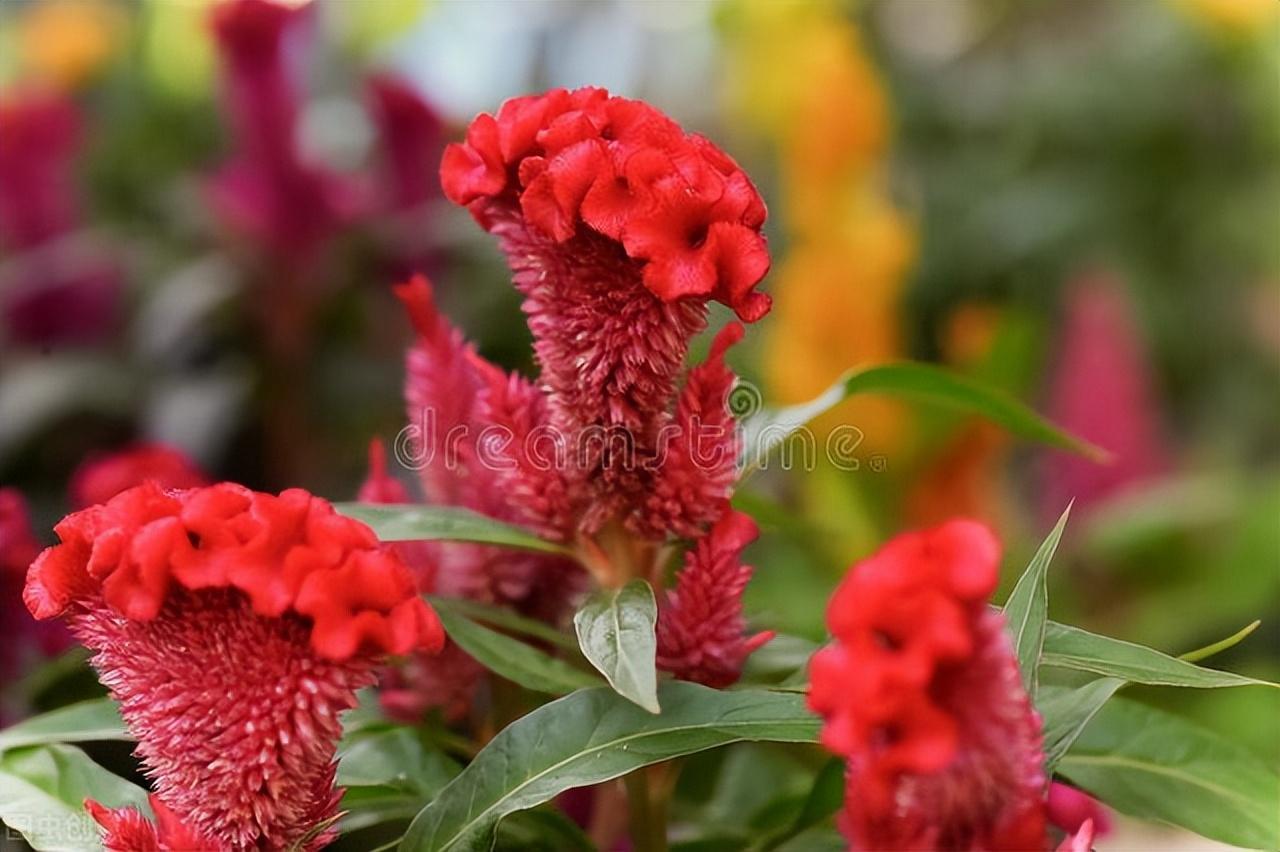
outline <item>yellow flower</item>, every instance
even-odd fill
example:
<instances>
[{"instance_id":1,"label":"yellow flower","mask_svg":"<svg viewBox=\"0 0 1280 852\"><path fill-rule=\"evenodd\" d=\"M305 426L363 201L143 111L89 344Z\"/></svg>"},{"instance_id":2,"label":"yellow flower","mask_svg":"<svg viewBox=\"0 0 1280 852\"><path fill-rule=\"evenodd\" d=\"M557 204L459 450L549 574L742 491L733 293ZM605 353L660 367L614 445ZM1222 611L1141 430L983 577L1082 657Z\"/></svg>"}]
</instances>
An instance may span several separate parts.
<instances>
[{"instance_id":1,"label":"yellow flower","mask_svg":"<svg viewBox=\"0 0 1280 852\"><path fill-rule=\"evenodd\" d=\"M123 13L119 7L101 0L43 0L29 6L18 23L18 47L23 72L33 78L60 88L74 88L92 79L115 53L126 24Z\"/></svg>"},{"instance_id":2,"label":"yellow flower","mask_svg":"<svg viewBox=\"0 0 1280 852\"><path fill-rule=\"evenodd\" d=\"M1184 8L1197 21L1210 28L1224 33L1243 36L1253 36L1280 20L1280 3L1275 0L1177 0L1178 5Z\"/></svg>"},{"instance_id":3,"label":"yellow flower","mask_svg":"<svg viewBox=\"0 0 1280 852\"><path fill-rule=\"evenodd\" d=\"M836 222L827 231L797 245L782 262L772 281L775 303L766 344L765 374L772 396L783 405L815 398L850 367L869 365L900 358L902 349L899 325L901 286L916 250L914 228L888 203L876 200L863 211ZM815 424L815 431L822 436L838 423L851 423L863 432L868 452L897 445L903 415L899 405L883 399L864 398L849 401Z\"/></svg>"}]
</instances>

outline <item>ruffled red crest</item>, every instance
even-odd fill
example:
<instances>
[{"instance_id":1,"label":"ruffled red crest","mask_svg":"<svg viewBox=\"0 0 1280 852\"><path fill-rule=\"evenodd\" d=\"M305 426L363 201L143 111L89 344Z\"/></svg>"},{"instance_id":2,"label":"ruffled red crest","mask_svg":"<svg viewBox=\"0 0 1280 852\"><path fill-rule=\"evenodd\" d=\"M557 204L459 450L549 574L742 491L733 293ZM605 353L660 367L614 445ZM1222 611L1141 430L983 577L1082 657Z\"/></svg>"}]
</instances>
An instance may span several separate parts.
<instances>
[{"instance_id":1,"label":"ruffled red crest","mask_svg":"<svg viewBox=\"0 0 1280 852\"><path fill-rule=\"evenodd\" d=\"M330 504L297 488L274 497L228 483L182 492L166 492L151 482L118 494L108 502L67 516L55 529L62 543L45 550L30 567L23 599L38 619L56 616L76 605L104 605L130 620L149 621L157 617L171 589L233 588L244 594L257 614L276 618L289 610L312 620L311 643L317 654L328 659L345 659L360 651L402 654L416 648L439 648L444 634L434 614L416 594L411 573L393 553L380 547L367 526L336 514Z\"/></svg>"},{"instance_id":2,"label":"ruffled red crest","mask_svg":"<svg viewBox=\"0 0 1280 852\"><path fill-rule=\"evenodd\" d=\"M202 486L208 483L207 477L184 452L168 446L151 443L143 443L104 455L91 457L80 464L72 476L69 489L72 504L78 509L105 502L123 491L149 481L165 489L184 489Z\"/></svg>"},{"instance_id":3,"label":"ruffled red crest","mask_svg":"<svg viewBox=\"0 0 1280 852\"><path fill-rule=\"evenodd\" d=\"M835 642L813 656L809 705L824 717L822 743L848 759L847 806L841 826L858 848L964 850L1045 848L1044 779L1039 723L1025 692L1001 617L986 606L997 580L1000 545L989 530L977 522L956 520L926 531L901 535L852 569L831 599L827 620Z\"/></svg>"},{"instance_id":4,"label":"ruffled red crest","mask_svg":"<svg viewBox=\"0 0 1280 852\"><path fill-rule=\"evenodd\" d=\"M483 226L493 230L503 211L517 211L532 228L557 242L565 242L585 231L615 240L642 268L644 285L665 302L688 297L719 300L735 310L744 321L753 322L769 311L769 297L753 291L769 268L769 256L760 230L765 217L765 205L751 182L734 161L702 136L685 134L675 123L644 102L612 97L602 89L586 88L570 92L560 89L507 101L495 116L480 114L468 128L465 141L447 147L440 172L446 196L468 207Z\"/></svg>"}]
</instances>

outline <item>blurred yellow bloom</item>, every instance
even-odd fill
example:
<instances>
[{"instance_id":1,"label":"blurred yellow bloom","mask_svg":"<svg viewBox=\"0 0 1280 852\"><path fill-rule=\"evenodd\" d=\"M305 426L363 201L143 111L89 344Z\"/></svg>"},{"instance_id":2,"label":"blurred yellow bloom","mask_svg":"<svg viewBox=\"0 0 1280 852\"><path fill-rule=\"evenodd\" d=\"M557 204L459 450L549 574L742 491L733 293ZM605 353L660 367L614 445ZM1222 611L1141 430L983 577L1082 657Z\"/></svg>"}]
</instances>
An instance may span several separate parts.
<instances>
[{"instance_id":1,"label":"blurred yellow bloom","mask_svg":"<svg viewBox=\"0 0 1280 852\"><path fill-rule=\"evenodd\" d=\"M121 7L102 0L44 0L29 5L18 22L18 50L21 56L22 71L25 75L60 88L74 88L94 77L114 54L120 44L126 23Z\"/></svg>"},{"instance_id":2,"label":"blurred yellow bloom","mask_svg":"<svg viewBox=\"0 0 1280 852\"><path fill-rule=\"evenodd\" d=\"M1177 4L1189 12L1194 19L1211 28L1228 33L1248 36L1257 34L1280 19L1280 2L1276 0L1176 0Z\"/></svg>"},{"instance_id":3,"label":"blurred yellow bloom","mask_svg":"<svg viewBox=\"0 0 1280 852\"><path fill-rule=\"evenodd\" d=\"M899 307L901 284L916 252L914 228L888 202L880 201L870 208L834 223L826 231L796 244L774 274L771 289L776 300L767 341L765 376L774 398L781 403L800 402L817 396L849 368L901 358ZM901 422L900 406L880 398L860 398L844 404L814 425L820 435L838 423L851 423L863 431L870 451L896 445Z\"/></svg>"},{"instance_id":4,"label":"blurred yellow bloom","mask_svg":"<svg viewBox=\"0 0 1280 852\"><path fill-rule=\"evenodd\" d=\"M776 301L766 350L766 379L773 397L783 403L799 402L816 396L850 367L901 358L899 307L902 286L916 252L914 229L886 198L879 182L889 136L889 105L878 74L863 49L860 34L843 5L833 0L736 0L726 11L730 96L739 113L775 146L780 164L780 206L790 249L773 273L770 289ZM881 399L857 399L825 417L814 427L821 436L837 423L851 423L863 431L868 454L897 446L904 423L899 405Z\"/></svg>"}]
</instances>

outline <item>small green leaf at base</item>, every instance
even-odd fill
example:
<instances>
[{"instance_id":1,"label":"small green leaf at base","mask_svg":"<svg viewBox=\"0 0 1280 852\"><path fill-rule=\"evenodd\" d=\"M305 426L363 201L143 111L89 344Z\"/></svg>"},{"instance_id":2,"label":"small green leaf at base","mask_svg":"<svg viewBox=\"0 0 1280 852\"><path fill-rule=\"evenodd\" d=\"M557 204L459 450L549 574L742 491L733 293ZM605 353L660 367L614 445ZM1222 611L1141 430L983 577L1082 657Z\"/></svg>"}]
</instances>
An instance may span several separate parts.
<instances>
[{"instance_id":1,"label":"small green leaf at base","mask_svg":"<svg viewBox=\"0 0 1280 852\"><path fill-rule=\"evenodd\" d=\"M581 650L588 660L599 670L618 693L652 713L661 712L657 697L656 654L656 637L657 607L652 588L643 580L634 580L619 589L602 589L593 594L576 613L574 622Z\"/></svg>"}]
</instances>

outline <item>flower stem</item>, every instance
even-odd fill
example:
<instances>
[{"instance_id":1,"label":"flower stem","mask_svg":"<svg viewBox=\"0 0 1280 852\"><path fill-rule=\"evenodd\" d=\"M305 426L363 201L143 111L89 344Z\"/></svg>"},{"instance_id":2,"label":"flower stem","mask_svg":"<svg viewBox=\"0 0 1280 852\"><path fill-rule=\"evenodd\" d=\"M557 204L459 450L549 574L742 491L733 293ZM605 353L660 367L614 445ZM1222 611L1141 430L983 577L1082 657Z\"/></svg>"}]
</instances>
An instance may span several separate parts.
<instances>
[{"instance_id":1,"label":"flower stem","mask_svg":"<svg viewBox=\"0 0 1280 852\"><path fill-rule=\"evenodd\" d=\"M635 852L667 852L667 833L665 796L652 796L647 769L641 768L625 776L624 782L627 789L631 839Z\"/></svg>"}]
</instances>

